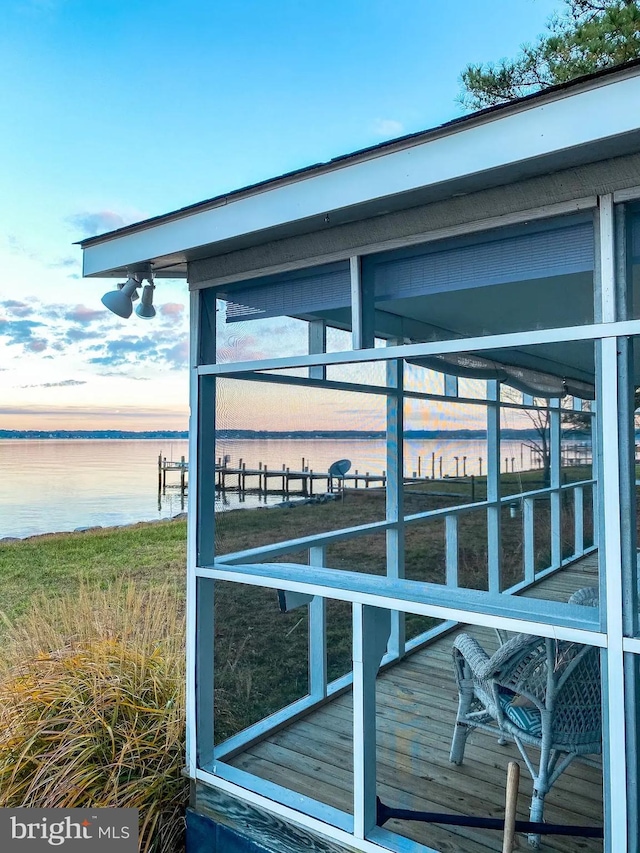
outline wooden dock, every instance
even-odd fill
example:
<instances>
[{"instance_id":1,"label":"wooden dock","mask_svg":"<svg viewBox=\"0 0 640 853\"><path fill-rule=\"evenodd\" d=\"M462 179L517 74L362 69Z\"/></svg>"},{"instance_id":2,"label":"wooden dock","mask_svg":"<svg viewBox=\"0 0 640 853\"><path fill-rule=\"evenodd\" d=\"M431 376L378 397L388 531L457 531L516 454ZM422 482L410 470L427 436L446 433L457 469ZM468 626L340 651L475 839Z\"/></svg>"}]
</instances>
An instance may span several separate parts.
<instances>
[{"instance_id":1,"label":"wooden dock","mask_svg":"<svg viewBox=\"0 0 640 853\"><path fill-rule=\"evenodd\" d=\"M446 635L377 676L377 793L386 804L398 808L498 817L504 816L505 781L508 761L518 760L522 770L516 817L527 820L532 790L531 779L513 742L501 747L490 734L477 730L469 736L463 765L455 766L449 762L449 752L456 714L457 700L451 652L454 634ZM353 792L352 755L352 695L348 691L310 714L235 755L230 764L337 808L349 810ZM553 823L603 825L602 771L577 759L560 777L546 798L545 819ZM384 828L445 853L498 853L502 850L502 832L464 827L444 827L426 823L390 820ZM597 553L539 583L527 595L564 601L578 587L597 584ZM541 850L559 853L601 853L603 845L600 840L544 835ZM490 629L463 627L491 653L497 646L496 636ZM521 839L522 850L528 845L525 837Z\"/></svg>"},{"instance_id":2,"label":"wooden dock","mask_svg":"<svg viewBox=\"0 0 640 853\"><path fill-rule=\"evenodd\" d=\"M295 494L310 496L314 495L314 485L323 484L322 492L333 492L348 488L368 488L372 486L384 487L386 483L386 471L381 474L360 473L357 469L353 472L340 477L333 477L327 472L315 472L308 467L296 470L284 465L280 469L268 468L266 464L260 463L258 468L247 467L241 458L236 466L230 465L228 461L219 458L215 466L216 488L220 491L264 494L268 493ZM158 461L158 491L166 492L167 486L179 487L182 492L186 491L188 484L188 463L183 455L179 461L168 460L160 454ZM179 483L167 483L167 474L179 474Z\"/></svg>"},{"instance_id":3,"label":"wooden dock","mask_svg":"<svg viewBox=\"0 0 640 853\"><path fill-rule=\"evenodd\" d=\"M357 469L340 477L331 476L329 472L318 472L303 464L299 469L293 469L283 464L280 468L269 468L265 463L259 463L258 467L248 467L241 458L236 466L231 464L227 457L217 459L214 476L217 491L259 495L278 494L285 496L296 495L311 497L316 493L339 493L345 490L379 488L386 488L386 470L379 473L361 472ZM158 494L165 494L167 489L178 488L183 496L187 491L189 465L184 456L178 461L168 460L160 454L158 458ZM463 490L440 492L429 490L432 496L458 497L474 501L476 493L476 475L453 477L446 475L440 478L444 484L460 483ZM412 477L405 476L405 484L414 486L422 482L433 484L433 478L423 475L420 469L412 472ZM178 481L171 481L167 476L178 475Z\"/></svg>"}]
</instances>

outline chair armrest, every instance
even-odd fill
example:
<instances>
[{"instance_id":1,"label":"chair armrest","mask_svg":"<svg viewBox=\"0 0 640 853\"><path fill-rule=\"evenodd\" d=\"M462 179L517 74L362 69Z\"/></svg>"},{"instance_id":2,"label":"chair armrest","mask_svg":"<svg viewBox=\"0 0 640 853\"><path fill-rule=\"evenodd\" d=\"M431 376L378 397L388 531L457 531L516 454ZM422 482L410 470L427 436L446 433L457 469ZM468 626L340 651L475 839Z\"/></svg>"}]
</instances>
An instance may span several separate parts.
<instances>
[{"instance_id":1,"label":"chair armrest","mask_svg":"<svg viewBox=\"0 0 640 853\"><path fill-rule=\"evenodd\" d=\"M479 679L484 680L491 676L494 668L489 666L491 659L477 641L469 635L465 633L460 633L455 639L453 646L454 661L461 658L465 661L474 677Z\"/></svg>"}]
</instances>

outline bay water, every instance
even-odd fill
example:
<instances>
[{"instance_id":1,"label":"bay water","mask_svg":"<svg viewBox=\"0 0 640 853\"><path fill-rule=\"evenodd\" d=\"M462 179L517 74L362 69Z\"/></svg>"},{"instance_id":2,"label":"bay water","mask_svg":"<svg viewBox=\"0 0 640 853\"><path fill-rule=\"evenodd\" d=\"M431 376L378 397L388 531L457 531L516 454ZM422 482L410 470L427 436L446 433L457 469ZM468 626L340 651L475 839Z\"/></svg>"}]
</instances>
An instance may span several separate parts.
<instances>
[{"instance_id":1,"label":"bay water","mask_svg":"<svg viewBox=\"0 0 640 853\"><path fill-rule=\"evenodd\" d=\"M96 526L112 526L173 517L186 509L184 497L180 494L178 473L168 473L166 493L158 491L158 456L174 461L188 456L188 441L150 440L36 440L12 439L0 441L0 537L19 537ZM235 467L241 458L248 468L257 468L261 462L271 470L279 470L284 465L298 471L303 465L317 472L326 472L333 461L345 458L351 460L351 472L381 474L386 467L384 441L376 439L345 440L325 439L273 439L266 437L252 440L222 440L216 448L217 456ZM486 473L486 443L473 440L421 440L407 441L405 445L405 475L442 476ZM534 467L531 451L520 441L504 441L501 448L502 467L517 471ZM282 495L261 496L248 494L241 499L236 493L228 492L218 497L217 510L248 508L282 501Z\"/></svg>"}]
</instances>

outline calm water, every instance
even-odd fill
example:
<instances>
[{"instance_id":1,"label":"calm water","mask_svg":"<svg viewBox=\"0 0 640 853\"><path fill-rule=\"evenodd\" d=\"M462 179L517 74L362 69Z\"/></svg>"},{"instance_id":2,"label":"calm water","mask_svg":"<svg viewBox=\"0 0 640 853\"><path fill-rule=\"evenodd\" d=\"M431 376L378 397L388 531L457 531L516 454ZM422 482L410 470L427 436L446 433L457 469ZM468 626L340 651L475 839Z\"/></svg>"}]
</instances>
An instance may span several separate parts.
<instances>
[{"instance_id":1,"label":"calm water","mask_svg":"<svg viewBox=\"0 0 640 853\"><path fill-rule=\"evenodd\" d=\"M23 537L46 532L74 530L79 527L108 526L172 517L185 509L179 488L169 488L166 495L158 495L157 459L160 454L176 461L188 454L187 441L130 440L0 440L0 538L8 536ZM228 455L233 466L242 458L248 468L257 467L260 461L275 471L284 464L298 471L303 463L315 471L324 472L333 461L343 458L352 460L352 471L379 473L386 467L383 441L373 440L347 441L323 440L220 441L217 456ZM419 473L431 477L432 465L438 477L442 458L442 474L453 476L457 473L478 474L482 457L482 472L486 474L486 445L481 441L411 441L406 446L406 474ZM517 442L502 442L503 464L518 470L531 467L530 451ZM220 510L265 505L257 495L248 495L241 504L237 495L229 494L217 504ZM168 475L168 483L179 484L178 474ZM281 496L268 497L269 504L281 501Z\"/></svg>"}]
</instances>

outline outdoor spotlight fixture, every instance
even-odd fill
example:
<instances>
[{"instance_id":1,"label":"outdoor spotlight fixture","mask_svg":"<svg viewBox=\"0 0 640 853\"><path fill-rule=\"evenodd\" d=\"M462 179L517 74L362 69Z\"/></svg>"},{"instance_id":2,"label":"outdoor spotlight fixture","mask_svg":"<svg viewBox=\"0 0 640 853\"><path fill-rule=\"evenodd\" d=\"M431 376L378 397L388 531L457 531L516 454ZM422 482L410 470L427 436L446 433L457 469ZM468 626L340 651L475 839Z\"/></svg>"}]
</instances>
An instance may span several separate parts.
<instances>
[{"instance_id":1,"label":"outdoor spotlight fixture","mask_svg":"<svg viewBox=\"0 0 640 853\"><path fill-rule=\"evenodd\" d=\"M133 275L123 284L118 284L117 289L106 293L102 298L102 303L111 311L117 315L125 319L131 316L133 301L138 298L137 290L141 284L140 280Z\"/></svg>"},{"instance_id":2,"label":"outdoor spotlight fixture","mask_svg":"<svg viewBox=\"0 0 640 853\"><path fill-rule=\"evenodd\" d=\"M155 286L150 278L147 284L143 287L140 305L136 309L136 314L140 317L146 319L152 318L156 315L156 311L153 305L153 294Z\"/></svg>"}]
</instances>

